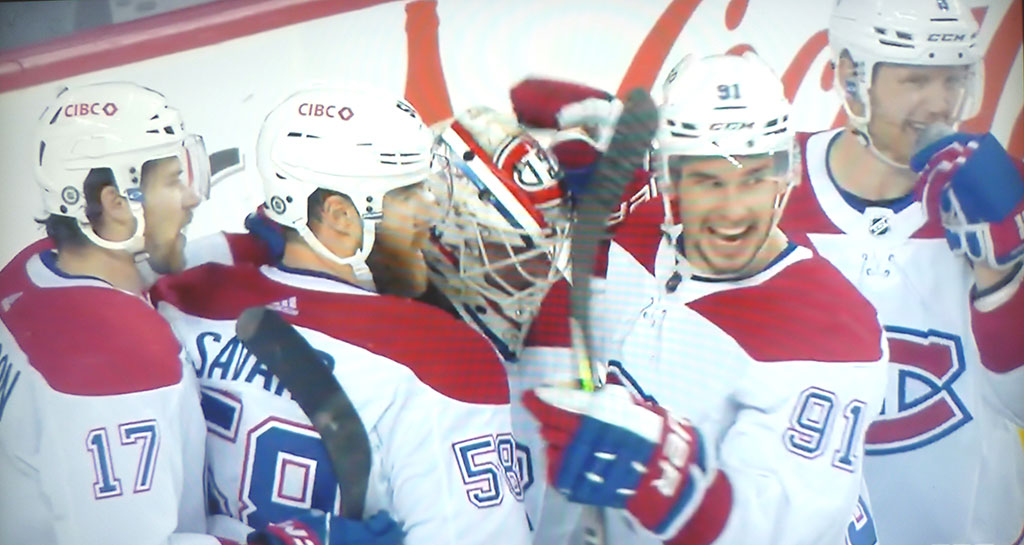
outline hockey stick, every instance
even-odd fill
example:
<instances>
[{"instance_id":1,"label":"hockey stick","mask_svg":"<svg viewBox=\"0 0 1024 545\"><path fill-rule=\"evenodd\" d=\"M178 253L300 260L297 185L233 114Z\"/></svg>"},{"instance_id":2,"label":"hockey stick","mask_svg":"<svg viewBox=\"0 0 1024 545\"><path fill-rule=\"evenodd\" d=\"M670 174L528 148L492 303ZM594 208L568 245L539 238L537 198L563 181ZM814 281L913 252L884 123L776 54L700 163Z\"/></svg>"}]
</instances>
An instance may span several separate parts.
<instances>
[{"instance_id":1,"label":"hockey stick","mask_svg":"<svg viewBox=\"0 0 1024 545\"><path fill-rule=\"evenodd\" d=\"M570 318L574 354L577 362L582 388L590 392L598 385L594 379L595 370L590 355L594 340L589 318L588 303L591 297L591 279L599 246L608 239L607 220L610 213L619 203L626 187L632 179L636 170L642 168L656 131L658 120L657 108L647 92L638 88L629 93L608 148L598 161L587 190L576 209L570 254L572 266L572 280ZM603 382L604 370L598 370L599 382Z\"/></svg>"},{"instance_id":2,"label":"hockey stick","mask_svg":"<svg viewBox=\"0 0 1024 545\"><path fill-rule=\"evenodd\" d=\"M607 150L598 161L586 192L576 210L570 253L572 268L572 286L570 294L570 327L573 349L582 389L592 391L604 382L604 364L593 362L590 356L594 338L589 316L589 301L591 297L591 277L595 267L597 252L602 242L609 238L607 219L614 207L619 204L623 192L632 179L636 170L644 167L644 162L657 128L658 111L649 94L641 89L634 89L628 96ZM590 507L583 509L581 516L584 542L590 545L601 545L605 543L605 526L600 508Z\"/></svg>"},{"instance_id":3,"label":"hockey stick","mask_svg":"<svg viewBox=\"0 0 1024 545\"><path fill-rule=\"evenodd\" d=\"M262 307L250 307L241 314L236 325L236 334L246 348L281 381L309 419L319 434L341 488L342 499L341 508L343 517L358 520L362 518L371 463L369 439L361 421L351 401L321 357L298 331L275 311Z\"/></svg>"}]
</instances>

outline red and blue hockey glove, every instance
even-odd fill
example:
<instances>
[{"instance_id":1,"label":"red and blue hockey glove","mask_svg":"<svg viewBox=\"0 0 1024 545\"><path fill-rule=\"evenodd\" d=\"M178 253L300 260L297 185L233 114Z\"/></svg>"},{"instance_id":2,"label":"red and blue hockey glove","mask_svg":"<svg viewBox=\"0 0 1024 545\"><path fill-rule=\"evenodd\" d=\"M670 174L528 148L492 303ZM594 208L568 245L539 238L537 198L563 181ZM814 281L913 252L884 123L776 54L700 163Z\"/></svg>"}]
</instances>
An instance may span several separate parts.
<instances>
[{"instance_id":1,"label":"red and blue hockey glove","mask_svg":"<svg viewBox=\"0 0 1024 545\"><path fill-rule=\"evenodd\" d=\"M923 198L926 205L936 191L941 219L949 246L956 254L965 254L970 261L1001 269L1015 265L1024 256L1024 184L1020 162L1010 156L990 133L982 135L957 133L942 138L918 152L911 160L911 167L921 174Z\"/></svg>"},{"instance_id":2,"label":"red and blue hockey glove","mask_svg":"<svg viewBox=\"0 0 1024 545\"><path fill-rule=\"evenodd\" d=\"M356 521L328 515L315 511L287 521L270 525L261 530L250 533L247 539L248 545L400 545L403 541L403 533L395 521L386 512L381 511L366 520Z\"/></svg>"},{"instance_id":3,"label":"red and blue hockey glove","mask_svg":"<svg viewBox=\"0 0 1024 545\"><path fill-rule=\"evenodd\" d=\"M525 405L540 422L542 436L547 444L549 482L572 502L627 510L637 521L661 539L674 536L698 507L714 475L699 432L686 420L677 418L659 407L644 404L619 385L609 384L594 393L559 387L541 387L523 394Z\"/></svg>"},{"instance_id":4,"label":"red and blue hockey glove","mask_svg":"<svg viewBox=\"0 0 1024 545\"><path fill-rule=\"evenodd\" d=\"M608 146L623 105L614 95L585 85L549 79L529 78L521 82L511 89L510 96L518 121L530 127L561 130L582 129L589 144L603 152Z\"/></svg>"}]
</instances>

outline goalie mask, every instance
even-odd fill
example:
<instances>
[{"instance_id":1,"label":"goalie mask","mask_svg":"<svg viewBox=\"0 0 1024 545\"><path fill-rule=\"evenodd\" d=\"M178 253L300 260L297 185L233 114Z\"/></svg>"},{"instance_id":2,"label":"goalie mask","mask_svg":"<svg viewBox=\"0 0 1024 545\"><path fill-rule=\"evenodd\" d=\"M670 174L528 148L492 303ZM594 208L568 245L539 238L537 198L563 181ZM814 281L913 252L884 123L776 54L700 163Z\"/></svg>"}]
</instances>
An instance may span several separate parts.
<instances>
[{"instance_id":1,"label":"goalie mask","mask_svg":"<svg viewBox=\"0 0 1024 545\"><path fill-rule=\"evenodd\" d=\"M735 233L735 244L745 244L744 252L753 260L778 222L791 189L800 179L793 137L788 125L790 105L784 95L782 84L772 70L754 53L740 55L718 55L702 58L686 57L671 71L664 85L664 103L659 107L660 119L655 152L656 177L665 207L666 231L671 237L681 230L688 243L696 243L698 237L719 238L724 249L729 232ZM759 195L772 195L761 208L757 222L744 223L738 216L737 202L759 199ZM716 225L706 232L692 232L692 216L705 213ZM699 194L682 197L679 192L696 184ZM763 235L750 239L742 229L755 230ZM741 180L743 185L730 190L731 180ZM680 182L696 178L703 182ZM736 273L745 266L736 266Z\"/></svg>"},{"instance_id":2,"label":"goalie mask","mask_svg":"<svg viewBox=\"0 0 1024 545\"><path fill-rule=\"evenodd\" d=\"M83 234L93 243L103 248L141 254L145 247L145 225L141 174L144 164L154 159L177 158L181 169L183 182L202 199L208 197L210 180L209 160L201 136L186 133L179 111L169 107L163 95L146 87L124 82L108 82L62 90L44 110L37 127L38 147L35 177L43 192L44 209L47 213L75 218ZM117 192L127 200L136 221L135 233L125 241L109 241L96 234L86 214L85 181L91 169L109 169Z\"/></svg>"},{"instance_id":3,"label":"goalie mask","mask_svg":"<svg viewBox=\"0 0 1024 545\"><path fill-rule=\"evenodd\" d=\"M875 82L877 67L883 63L921 67L965 67L964 79L957 82L948 119L944 123L954 128L962 120L974 115L980 105L982 81L981 51L978 42L978 26L972 14L957 0L839 0L833 9L828 28L828 38L835 70L835 87L842 97L842 103L852 126L865 145L882 160L895 166L906 168L906 164L895 161L876 147L868 127L872 117L870 91ZM845 53L854 67L852 74L843 81L838 67ZM862 106L859 113L851 107L851 100Z\"/></svg>"},{"instance_id":4,"label":"goalie mask","mask_svg":"<svg viewBox=\"0 0 1024 545\"><path fill-rule=\"evenodd\" d=\"M557 163L516 121L484 107L476 107L463 112L441 130L441 139L450 148L453 161L453 189L445 221L433 229L433 245L425 252L431 280L465 320L487 336L507 361L517 357L529 328L550 286L561 277L568 260L568 238L570 222L568 203L559 182L560 175Z\"/></svg>"},{"instance_id":5,"label":"goalie mask","mask_svg":"<svg viewBox=\"0 0 1024 545\"><path fill-rule=\"evenodd\" d=\"M267 217L293 230L321 257L337 264L351 266L357 280L368 285L373 282L366 259L375 241L376 227L383 217L384 196L390 191L422 183L426 191L447 200L450 183L447 157L438 153L437 139L410 104L400 99L388 98L388 94L362 89L337 89L324 87L299 91L286 99L267 115L260 130L257 143L257 164L263 183ZM362 227L362 242L352 256L337 256L321 243L308 226L308 197L321 188L345 195L357 209Z\"/></svg>"}]
</instances>

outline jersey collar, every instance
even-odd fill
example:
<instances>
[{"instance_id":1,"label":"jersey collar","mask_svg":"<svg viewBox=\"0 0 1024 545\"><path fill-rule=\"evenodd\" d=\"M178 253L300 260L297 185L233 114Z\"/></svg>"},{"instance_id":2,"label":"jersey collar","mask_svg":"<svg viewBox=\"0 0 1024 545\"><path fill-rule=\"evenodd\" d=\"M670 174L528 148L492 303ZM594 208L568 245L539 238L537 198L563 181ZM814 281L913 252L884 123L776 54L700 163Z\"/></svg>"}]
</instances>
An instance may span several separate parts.
<instances>
[{"instance_id":1,"label":"jersey collar","mask_svg":"<svg viewBox=\"0 0 1024 545\"><path fill-rule=\"evenodd\" d=\"M359 295L378 295L375 291L369 290L349 283L325 273L292 268L279 264L274 266L266 265L260 267L260 272L269 279L279 283L295 287L323 292Z\"/></svg>"},{"instance_id":2,"label":"jersey collar","mask_svg":"<svg viewBox=\"0 0 1024 545\"><path fill-rule=\"evenodd\" d=\"M859 209L844 198L828 166L827 158L830 147L843 129L835 130L814 134L807 141L805 154L807 170L807 179L824 213L835 226L845 233L856 237L886 239L900 241L907 239L923 225L927 219L922 204L916 200L897 211L886 207L870 206Z\"/></svg>"}]
</instances>

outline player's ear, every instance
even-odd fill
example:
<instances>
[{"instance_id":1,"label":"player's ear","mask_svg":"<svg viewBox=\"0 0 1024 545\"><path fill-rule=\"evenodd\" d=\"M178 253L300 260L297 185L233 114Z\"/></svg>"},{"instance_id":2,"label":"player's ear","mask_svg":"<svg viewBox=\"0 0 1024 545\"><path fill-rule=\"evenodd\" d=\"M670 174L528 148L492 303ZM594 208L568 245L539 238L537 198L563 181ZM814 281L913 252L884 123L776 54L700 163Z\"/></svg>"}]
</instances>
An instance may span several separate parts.
<instances>
[{"instance_id":1,"label":"player's ear","mask_svg":"<svg viewBox=\"0 0 1024 545\"><path fill-rule=\"evenodd\" d=\"M841 85L842 94L845 100L854 114L863 117L865 108L860 96L857 80L856 68L850 54L846 51L839 57L838 64L835 68L836 72L836 80L837 84Z\"/></svg>"},{"instance_id":2,"label":"player's ear","mask_svg":"<svg viewBox=\"0 0 1024 545\"><path fill-rule=\"evenodd\" d=\"M110 226L120 224L133 225L135 220L127 199L121 195L115 186L111 184L106 186L101 189L98 196L99 203L102 208L102 214L99 219L99 227Z\"/></svg>"},{"instance_id":3,"label":"player's ear","mask_svg":"<svg viewBox=\"0 0 1024 545\"><path fill-rule=\"evenodd\" d=\"M321 217L323 222L330 228L343 233L354 233L360 224L359 215L350 199L340 194L334 194L326 197L322 202Z\"/></svg>"}]
</instances>

